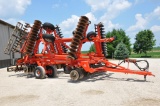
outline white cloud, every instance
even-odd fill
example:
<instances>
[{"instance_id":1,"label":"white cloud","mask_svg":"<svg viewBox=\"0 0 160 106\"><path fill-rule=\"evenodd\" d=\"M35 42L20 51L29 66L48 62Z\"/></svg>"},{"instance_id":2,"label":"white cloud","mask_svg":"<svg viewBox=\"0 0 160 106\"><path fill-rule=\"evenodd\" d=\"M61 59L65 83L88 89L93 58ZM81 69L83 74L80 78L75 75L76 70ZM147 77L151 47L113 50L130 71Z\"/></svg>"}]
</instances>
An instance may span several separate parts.
<instances>
[{"instance_id":1,"label":"white cloud","mask_svg":"<svg viewBox=\"0 0 160 106\"><path fill-rule=\"evenodd\" d=\"M91 6L92 13L93 12L100 10L105 10L103 9L107 10L112 11L114 7L114 9L119 9L120 9L120 10L124 8L128 7L132 4L126 0L86 0L86 3Z\"/></svg>"},{"instance_id":2,"label":"white cloud","mask_svg":"<svg viewBox=\"0 0 160 106\"><path fill-rule=\"evenodd\" d=\"M103 22L104 26L105 26L106 30L112 30L114 28L118 28L121 26L117 23L115 24L110 21L114 18L124 10L130 7L131 5L131 3L126 0L113 0L115 1L111 0L86 0L87 4L91 6L91 9L92 11L85 14L85 16L87 16L91 22L92 23L89 27L88 31L94 30L94 24L98 24L99 22ZM60 26L65 37L70 37L72 36L72 32L75 30L76 26L78 23L79 17L75 15L72 15L71 17L66 20L62 21L59 26ZM100 18L96 18L94 13L97 11L99 11L102 10L104 11L104 13Z\"/></svg>"},{"instance_id":3,"label":"white cloud","mask_svg":"<svg viewBox=\"0 0 160 106\"><path fill-rule=\"evenodd\" d=\"M95 12L103 10L103 15L101 16L97 19L95 20L97 20L96 23L101 22L103 22L104 26L105 26L106 30L112 30L114 28L118 28L121 26L118 23L114 24L111 20L117 17L120 13L128 8L133 4L131 3L126 0L86 0L86 3L91 6L91 10L93 11L89 12L94 16L94 14Z\"/></svg>"},{"instance_id":4,"label":"white cloud","mask_svg":"<svg viewBox=\"0 0 160 106\"><path fill-rule=\"evenodd\" d=\"M116 2L116 0L112 2L107 6L107 9L104 15L100 17L100 20L103 21L109 20L113 19L121 13L119 12L121 12L126 9L130 7L131 5L132 4L125 0L117 0Z\"/></svg>"},{"instance_id":5,"label":"white cloud","mask_svg":"<svg viewBox=\"0 0 160 106\"><path fill-rule=\"evenodd\" d=\"M158 6L158 7L154 9L154 13L159 15L160 11L160 6Z\"/></svg>"},{"instance_id":6,"label":"white cloud","mask_svg":"<svg viewBox=\"0 0 160 106\"><path fill-rule=\"evenodd\" d=\"M147 28L147 24L151 22L155 19L160 19L160 6L159 6L155 8L152 12L145 15L145 17L142 16L142 14L137 14L135 15L136 23L128 28L127 31L132 31L139 30Z\"/></svg>"},{"instance_id":7,"label":"white cloud","mask_svg":"<svg viewBox=\"0 0 160 106\"><path fill-rule=\"evenodd\" d=\"M135 16L136 20L136 24L131 26L126 30L129 31L133 31L141 29L144 29L147 23L147 19L142 17L142 14L136 14Z\"/></svg>"},{"instance_id":8,"label":"white cloud","mask_svg":"<svg viewBox=\"0 0 160 106\"><path fill-rule=\"evenodd\" d=\"M88 13L84 15L87 16L92 23L93 21L93 23L97 21L97 20L93 13L91 12Z\"/></svg>"},{"instance_id":9,"label":"white cloud","mask_svg":"<svg viewBox=\"0 0 160 106\"><path fill-rule=\"evenodd\" d=\"M91 5L91 9L93 12L107 8L106 6L108 6L111 1L112 0L86 0L86 2L90 7Z\"/></svg>"},{"instance_id":10,"label":"white cloud","mask_svg":"<svg viewBox=\"0 0 160 106\"><path fill-rule=\"evenodd\" d=\"M118 23L114 24L113 24L111 20L117 17L120 13L128 8L132 5L131 3L125 0L113 0L115 1L111 1L107 4L109 5L106 5L106 11L99 19L99 21L103 22L106 28L106 30L112 30L114 28L119 28L120 26Z\"/></svg>"},{"instance_id":11,"label":"white cloud","mask_svg":"<svg viewBox=\"0 0 160 106\"><path fill-rule=\"evenodd\" d=\"M72 33L75 29L79 19L79 17L75 15L72 15L71 18L67 18L69 19L62 21L64 22L59 23L61 24L59 25L62 31L63 35L65 35L65 37L68 36L68 37L72 35Z\"/></svg>"},{"instance_id":12,"label":"white cloud","mask_svg":"<svg viewBox=\"0 0 160 106\"><path fill-rule=\"evenodd\" d=\"M0 16L1 18L5 18L16 17L22 15L25 11L27 7L27 6L31 4L31 0L0 0Z\"/></svg>"},{"instance_id":13,"label":"white cloud","mask_svg":"<svg viewBox=\"0 0 160 106\"><path fill-rule=\"evenodd\" d=\"M10 19L3 19L4 21L11 24L15 26L17 23L18 22L22 23L23 24L27 23L25 21L13 18L8 18Z\"/></svg>"},{"instance_id":14,"label":"white cloud","mask_svg":"<svg viewBox=\"0 0 160 106\"><path fill-rule=\"evenodd\" d=\"M160 6L156 7L158 8L155 8L152 14L153 16L157 16L160 20Z\"/></svg>"},{"instance_id":15,"label":"white cloud","mask_svg":"<svg viewBox=\"0 0 160 106\"><path fill-rule=\"evenodd\" d=\"M65 20L59 24L60 27L65 38L66 37L73 37L72 33L75 29L78 23L80 17L75 15L72 15L71 17L66 20ZM90 26L89 24L89 28L88 31L94 30L94 25L93 24L95 24L97 20L94 15L90 12L88 13L86 13L85 16L87 16L92 23ZM82 48L82 50L88 50L90 46L90 43L85 43ZM69 43L66 44L69 45Z\"/></svg>"},{"instance_id":16,"label":"white cloud","mask_svg":"<svg viewBox=\"0 0 160 106\"><path fill-rule=\"evenodd\" d=\"M80 17L75 15L72 15L71 17L66 20L62 21L59 25L62 31L62 32L65 36L66 38L66 36L71 37L72 35L72 33L75 29L78 23L78 21ZM84 15L87 16L91 22L95 24L97 20L94 15L90 12Z\"/></svg>"},{"instance_id":17,"label":"white cloud","mask_svg":"<svg viewBox=\"0 0 160 106\"><path fill-rule=\"evenodd\" d=\"M120 28L121 25L117 23L115 24L110 20L109 20L104 23L103 21L99 21L103 23L106 33L107 31L111 31L111 30ZM97 24L100 22L96 23Z\"/></svg>"},{"instance_id":18,"label":"white cloud","mask_svg":"<svg viewBox=\"0 0 160 106\"><path fill-rule=\"evenodd\" d=\"M128 28L126 32L128 36L129 35L131 39L132 44L135 40L134 41L134 36L141 30L150 28L150 30L152 30L154 34L156 39L160 39L159 38L159 34L158 34L160 30L160 26L156 25L152 25L152 26L149 24L158 19L160 19L160 6L156 7L151 13L145 14L142 16L142 14L137 14L135 15L136 23ZM159 40L157 40L156 43L157 46L160 42Z\"/></svg>"},{"instance_id":19,"label":"white cloud","mask_svg":"<svg viewBox=\"0 0 160 106\"><path fill-rule=\"evenodd\" d=\"M111 30L115 28L115 29L120 27L120 25L118 24L114 24L110 21L108 21L107 25L104 27L108 29L105 30Z\"/></svg>"},{"instance_id":20,"label":"white cloud","mask_svg":"<svg viewBox=\"0 0 160 106\"><path fill-rule=\"evenodd\" d=\"M23 24L24 26L26 22L23 20L22 20L11 18L7 19L3 19L4 21L15 26L17 26L15 25L19 22ZM33 26L33 23L27 23L31 25L29 26ZM30 28L27 28L28 33L30 30Z\"/></svg>"},{"instance_id":21,"label":"white cloud","mask_svg":"<svg viewBox=\"0 0 160 106\"><path fill-rule=\"evenodd\" d=\"M9 23L15 26L18 20L13 18L8 18L10 19L2 19L5 21L8 23Z\"/></svg>"},{"instance_id":22,"label":"white cloud","mask_svg":"<svg viewBox=\"0 0 160 106\"><path fill-rule=\"evenodd\" d=\"M109 6L110 10L110 11L117 10L118 11L119 9L119 11L122 10L123 10L131 6L131 3L125 0L119 0L112 2L113 3Z\"/></svg>"},{"instance_id":23,"label":"white cloud","mask_svg":"<svg viewBox=\"0 0 160 106\"><path fill-rule=\"evenodd\" d=\"M160 36L159 38L160 30L160 26L158 25L153 25L150 29L154 34L156 41L156 46L160 46Z\"/></svg>"},{"instance_id":24,"label":"white cloud","mask_svg":"<svg viewBox=\"0 0 160 106\"><path fill-rule=\"evenodd\" d=\"M110 3L107 7L107 9L103 16L101 16L99 20L105 24L110 22L109 21L113 19L119 15L120 13L121 12L131 6L131 3L127 2L129 1L123 0L118 0L116 1L110 2Z\"/></svg>"},{"instance_id":25,"label":"white cloud","mask_svg":"<svg viewBox=\"0 0 160 106\"><path fill-rule=\"evenodd\" d=\"M80 17L76 16L77 15L72 15L71 17L66 20L65 20L59 24L60 27L65 38L66 37L73 37L72 33L75 29L77 24L78 24L78 21ZM94 24L98 24L97 21L97 20L93 13L91 12L88 13L84 15L87 16L92 23L93 24L89 25L89 27L87 31L87 32L92 31L94 31ZM106 26L105 25L106 30L112 30L113 28L117 28L121 25L117 24L113 24L111 21L107 21ZM82 50L88 50L91 44L89 43L85 43L82 48Z\"/></svg>"},{"instance_id":26,"label":"white cloud","mask_svg":"<svg viewBox=\"0 0 160 106\"><path fill-rule=\"evenodd\" d=\"M160 32L160 26L156 25L155 25L150 28L154 33L156 32Z\"/></svg>"}]
</instances>

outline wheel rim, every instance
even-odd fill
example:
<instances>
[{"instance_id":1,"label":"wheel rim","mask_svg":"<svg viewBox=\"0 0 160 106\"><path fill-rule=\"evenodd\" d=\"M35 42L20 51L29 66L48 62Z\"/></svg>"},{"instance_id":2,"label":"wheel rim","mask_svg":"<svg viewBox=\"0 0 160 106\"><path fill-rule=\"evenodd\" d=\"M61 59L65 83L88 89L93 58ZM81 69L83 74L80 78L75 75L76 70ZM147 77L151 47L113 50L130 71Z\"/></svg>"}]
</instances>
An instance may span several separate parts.
<instances>
[{"instance_id":1,"label":"wheel rim","mask_svg":"<svg viewBox=\"0 0 160 106\"><path fill-rule=\"evenodd\" d=\"M71 71L70 75L71 79L75 81L79 79L79 74L76 70L72 70L74 71Z\"/></svg>"},{"instance_id":2,"label":"wheel rim","mask_svg":"<svg viewBox=\"0 0 160 106\"><path fill-rule=\"evenodd\" d=\"M92 34L90 37L89 35L89 40L93 40L92 37L94 37Z\"/></svg>"},{"instance_id":3,"label":"wheel rim","mask_svg":"<svg viewBox=\"0 0 160 106\"><path fill-rule=\"evenodd\" d=\"M52 75L53 73L52 69L48 69L47 72L48 70L48 75Z\"/></svg>"},{"instance_id":4,"label":"wheel rim","mask_svg":"<svg viewBox=\"0 0 160 106\"><path fill-rule=\"evenodd\" d=\"M36 76L39 77L41 73L40 70L36 70Z\"/></svg>"}]
</instances>

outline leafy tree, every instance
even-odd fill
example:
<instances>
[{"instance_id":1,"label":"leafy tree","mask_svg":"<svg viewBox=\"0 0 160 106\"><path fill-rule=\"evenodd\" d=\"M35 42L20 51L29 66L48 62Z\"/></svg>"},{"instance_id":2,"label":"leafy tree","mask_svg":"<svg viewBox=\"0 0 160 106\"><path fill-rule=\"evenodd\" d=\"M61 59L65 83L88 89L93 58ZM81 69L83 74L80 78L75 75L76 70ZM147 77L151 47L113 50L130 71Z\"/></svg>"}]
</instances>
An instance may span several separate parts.
<instances>
[{"instance_id":1,"label":"leafy tree","mask_svg":"<svg viewBox=\"0 0 160 106\"><path fill-rule=\"evenodd\" d=\"M136 40L133 47L133 51L138 54L138 53L142 54L140 53L145 53L147 56L147 51L151 51L152 50L154 45L155 45L156 40L154 39L154 35L151 30L143 30L141 31L137 34L136 35L135 41Z\"/></svg>"},{"instance_id":2,"label":"leafy tree","mask_svg":"<svg viewBox=\"0 0 160 106\"><path fill-rule=\"evenodd\" d=\"M95 52L95 48L93 44L92 44L89 50L89 52Z\"/></svg>"},{"instance_id":3,"label":"leafy tree","mask_svg":"<svg viewBox=\"0 0 160 106\"><path fill-rule=\"evenodd\" d=\"M129 57L129 51L126 46L123 42L120 42L117 46L115 52L114 53L114 57L117 59L124 59Z\"/></svg>"},{"instance_id":4,"label":"leafy tree","mask_svg":"<svg viewBox=\"0 0 160 106\"><path fill-rule=\"evenodd\" d=\"M108 43L107 42L107 47L108 57L112 57L112 55L114 52L117 45L121 42L123 42L126 46L129 51L129 55L131 53L131 49L130 38L126 35L125 31L121 29L116 29L118 30L114 29L112 31L107 33L106 36L108 38L115 36L116 36L116 40L112 41L114 42ZM92 47L95 47L93 45L91 46L89 51L93 51ZM95 49L94 50L95 52Z\"/></svg>"},{"instance_id":5,"label":"leafy tree","mask_svg":"<svg viewBox=\"0 0 160 106\"><path fill-rule=\"evenodd\" d=\"M125 47L129 50L129 54L131 54L131 47L130 38L126 35L125 31L121 29L116 29L118 30L114 29L112 31L107 33L106 36L108 38L114 36L116 36L116 40L115 40L111 43L107 43L107 47L108 51L107 49L108 54L108 58L109 56L110 58L115 51L117 45L121 42L122 42L127 46Z\"/></svg>"}]
</instances>

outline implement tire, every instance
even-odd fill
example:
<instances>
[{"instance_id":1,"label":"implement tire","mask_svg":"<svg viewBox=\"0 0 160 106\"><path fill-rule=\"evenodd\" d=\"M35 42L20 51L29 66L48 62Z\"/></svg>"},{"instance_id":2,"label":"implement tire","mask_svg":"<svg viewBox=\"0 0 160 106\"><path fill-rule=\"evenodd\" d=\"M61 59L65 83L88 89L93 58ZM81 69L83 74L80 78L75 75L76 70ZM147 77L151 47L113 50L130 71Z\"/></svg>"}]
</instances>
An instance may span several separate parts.
<instances>
[{"instance_id":1,"label":"implement tire","mask_svg":"<svg viewBox=\"0 0 160 106\"><path fill-rule=\"evenodd\" d=\"M58 77L57 76L57 70L56 66L52 65L54 66L46 66L46 70L50 70L52 72L46 75L50 78Z\"/></svg>"},{"instance_id":2,"label":"implement tire","mask_svg":"<svg viewBox=\"0 0 160 106\"><path fill-rule=\"evenodd\" d=\"M44 79L46 74L45 73L45 69L41 66L37 66L35 69L34 74L37 80L38 79Z\"/></svg>"}]
</instances>

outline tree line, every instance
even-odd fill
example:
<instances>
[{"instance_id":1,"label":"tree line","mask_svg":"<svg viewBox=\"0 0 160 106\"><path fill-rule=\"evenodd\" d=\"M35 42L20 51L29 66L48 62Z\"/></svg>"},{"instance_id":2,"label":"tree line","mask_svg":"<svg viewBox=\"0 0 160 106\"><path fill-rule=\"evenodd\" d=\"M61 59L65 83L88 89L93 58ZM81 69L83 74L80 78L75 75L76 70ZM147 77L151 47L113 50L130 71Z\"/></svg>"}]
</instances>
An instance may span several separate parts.
<instances>
[{"instance_id":1,"label":"tree line","mask_svg":"<svg viewBox=\"0 0 160 106\"><path fill-rule=\"evenodd\" d=\"M138 54L145 53L147 56L147 51L151 51L155 45L156 41L154 37L154 35L152 31L148 29L140 31L135 35L135 40L134 44L131 44L129 36L128 37L123 29L113 29L113 30L106 33L106 37L109 38L115 36L116 36L116 40L112 41L114 42L108 43L107 42L107 47L108 57L110 58L115 57L113 58L121 59L128 58L131 53L131 45L133 48L133 52ZM94 44L90 46L89 52L95 52Z\"/></svg>"}]
</instances>

